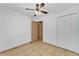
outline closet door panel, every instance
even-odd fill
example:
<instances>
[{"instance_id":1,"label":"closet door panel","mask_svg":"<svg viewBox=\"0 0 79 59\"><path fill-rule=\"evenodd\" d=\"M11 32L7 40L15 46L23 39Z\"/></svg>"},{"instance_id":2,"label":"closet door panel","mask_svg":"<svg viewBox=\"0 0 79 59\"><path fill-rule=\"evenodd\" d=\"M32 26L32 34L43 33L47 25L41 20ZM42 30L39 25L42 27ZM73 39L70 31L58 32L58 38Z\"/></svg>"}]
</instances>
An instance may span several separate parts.
<instances>
[{"instance_id":1,"label":"closet door panel","mask_svg":"<svg viewBox=\"0 0 79 59\"><path fill-rule=\"evenodd\" d=\"M59 47L63 47L64 46L63 43L63 23L62 19L58 19L57 22L57 42Z\"/></svg>"},{"instance_id":2,"label":"closet door panel","mask_svg":"<svg viewBox=\"0 0 79 59\"><path fill-rule=\"evenodd\" d=\"M63 22L63 36L64 44L64 48L71 50L72 48L72 19L69 19L73 16L67 16L69 17L64 17Z\"/></svg>"}]
</instances>

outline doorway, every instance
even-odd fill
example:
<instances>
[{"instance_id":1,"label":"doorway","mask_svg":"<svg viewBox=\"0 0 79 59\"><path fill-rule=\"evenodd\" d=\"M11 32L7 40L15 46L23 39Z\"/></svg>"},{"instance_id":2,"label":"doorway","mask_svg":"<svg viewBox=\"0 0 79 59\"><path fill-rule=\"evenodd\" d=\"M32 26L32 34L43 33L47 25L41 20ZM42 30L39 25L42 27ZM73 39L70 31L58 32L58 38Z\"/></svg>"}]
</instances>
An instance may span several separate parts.
<instances>
[{"instance_id":1,"label":"doorway","mask_svg":"<svg viewBox=\"0 0 79 59\"><path fill-rule=\"evenodd\" d=\"M32 42L40 41L41 43L43 40L43 22L41 21L35 22L37 21L32 21Z\"/></svg>"}]
</instances>

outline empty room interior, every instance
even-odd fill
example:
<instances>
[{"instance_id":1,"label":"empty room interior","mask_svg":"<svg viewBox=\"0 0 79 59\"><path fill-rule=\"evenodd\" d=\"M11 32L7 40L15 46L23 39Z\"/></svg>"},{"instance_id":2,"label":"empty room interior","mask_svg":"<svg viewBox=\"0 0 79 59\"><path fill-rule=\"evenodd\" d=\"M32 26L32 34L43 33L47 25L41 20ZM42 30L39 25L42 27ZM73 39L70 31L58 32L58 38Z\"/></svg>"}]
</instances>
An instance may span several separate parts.
<instances>
[{"instance_id":1,"label":"empty room interior","mask_svg":"<svg viewBox=\"0 0 79 59\"><path fill-rule=\"evenodd\" d=\"M78 24L79 20L79 3L0 3L0 56L79 56L79 22Z\"/></svg>"}]
</instances>

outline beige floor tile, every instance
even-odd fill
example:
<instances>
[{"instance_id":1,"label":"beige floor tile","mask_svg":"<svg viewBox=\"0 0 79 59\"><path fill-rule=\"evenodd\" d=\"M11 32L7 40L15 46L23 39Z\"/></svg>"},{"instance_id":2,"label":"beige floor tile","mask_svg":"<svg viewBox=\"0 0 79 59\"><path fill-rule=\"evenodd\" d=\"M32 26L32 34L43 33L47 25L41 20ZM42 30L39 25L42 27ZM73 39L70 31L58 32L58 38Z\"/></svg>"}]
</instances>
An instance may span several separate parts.
<instances>
[{"instance_id":1,"label":"beige floor tile","mask_svg":"<svg viewBox=\"0 0 79 59\"><path fill-rule=\"evenodd\" d=\"M78 54L70 51L66 51L66 56L77 56Z\"/></svg>"},{"instance_id":2,"label":"beige floor tile","mask_svg":"<svg viewBox=\"0 0 79 59\"><path fill-rule=\"evenodd\" d=\"M67 50L61 49L62 48L57 48L57 47L43 42L38 42L40 41L32 43L26 44L25 44L16 48L11 49L7 51L3 52L0 53L0 56L66 56L64 55L69 56L73 56L78 55L74 53Z\"/></svg>"},{"instance_id":3,"label":"beige floor tile","mask_svg":"<svg viewBox=\"0 0 79 59\"><path fill-rule=\"evenodd\" d=\"M66 54L64 49L58 48L57 48L54 53L54 55L59 56L65 56L65 54Z\"/></svg>"}]
</instances>

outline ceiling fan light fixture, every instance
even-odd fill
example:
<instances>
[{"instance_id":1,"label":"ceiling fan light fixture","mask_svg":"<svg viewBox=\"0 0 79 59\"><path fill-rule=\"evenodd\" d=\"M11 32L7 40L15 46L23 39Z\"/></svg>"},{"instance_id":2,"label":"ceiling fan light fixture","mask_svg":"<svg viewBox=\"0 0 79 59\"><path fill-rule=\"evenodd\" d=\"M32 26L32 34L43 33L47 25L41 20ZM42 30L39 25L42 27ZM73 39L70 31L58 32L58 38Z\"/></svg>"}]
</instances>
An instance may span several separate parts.
<instances>
[{"instance_id":1,"label":"ceiling fan light fixture","mask_svg":"<svg viewBox=\"0 0 79 59\"><path fill-rule=\"evenodd\" d=\"M39 12L39 16L41 14L40 10Z\"/></svg>"},{"instance_id":2,"label":"ceiling fan light fixture","mask_svg":"<svg viewBox=\"0 0 79 59\"><path fill-rule=\"evenodd\" d=\"M35 10L35 14L38 15L38 11Z\"/></svg>"}]
</instances>

